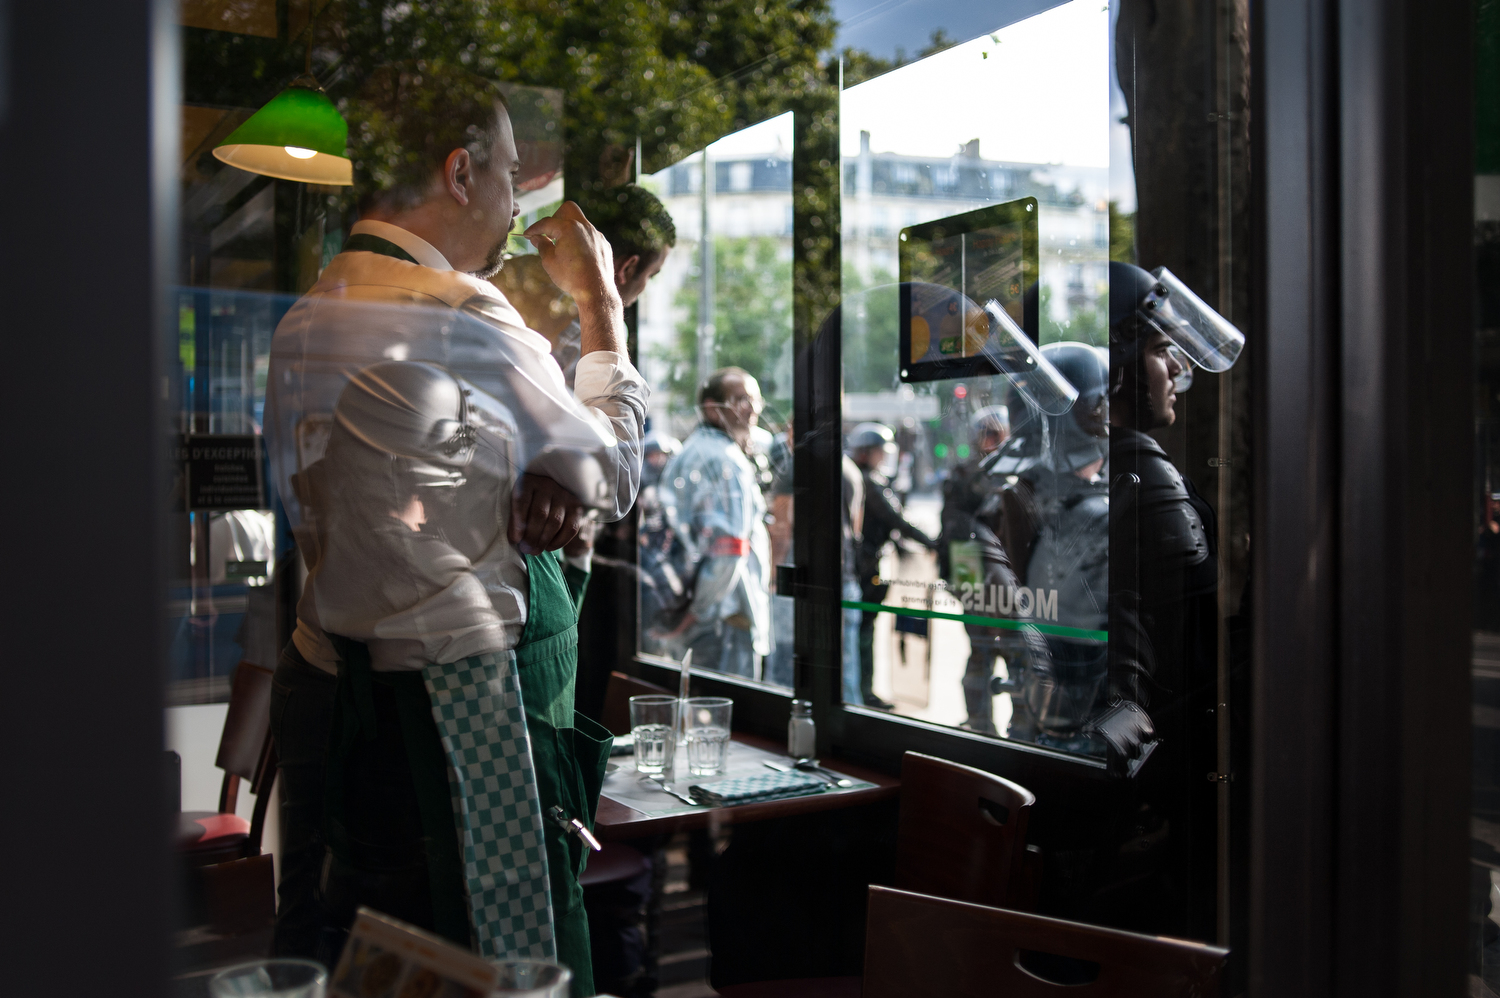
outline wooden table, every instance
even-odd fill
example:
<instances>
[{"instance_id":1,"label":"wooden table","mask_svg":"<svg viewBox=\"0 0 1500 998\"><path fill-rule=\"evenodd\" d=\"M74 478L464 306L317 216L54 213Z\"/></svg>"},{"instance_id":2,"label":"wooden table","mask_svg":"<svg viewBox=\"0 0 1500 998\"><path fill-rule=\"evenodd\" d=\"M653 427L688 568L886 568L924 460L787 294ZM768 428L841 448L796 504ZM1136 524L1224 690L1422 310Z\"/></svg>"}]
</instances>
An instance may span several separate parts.
<instances>
[{"instance_id":1,"label":"wooden table","mask_svg":"<svg viewBox=\"0 0 1500 998\"><path fill-rule=\"evenodd\" d=\"M622 840L686 830L760 821L851 807L892 799L899 795L900 779L825 757L821 765L875 786L834 794L819 794L764 802L686 811L656 816L650 816L607 797L600 798L596 814L594 832L600 840ZM731 736L736 741L769 752L784 752L784 743L737 732Z\"/></svg>"}]
</instances>

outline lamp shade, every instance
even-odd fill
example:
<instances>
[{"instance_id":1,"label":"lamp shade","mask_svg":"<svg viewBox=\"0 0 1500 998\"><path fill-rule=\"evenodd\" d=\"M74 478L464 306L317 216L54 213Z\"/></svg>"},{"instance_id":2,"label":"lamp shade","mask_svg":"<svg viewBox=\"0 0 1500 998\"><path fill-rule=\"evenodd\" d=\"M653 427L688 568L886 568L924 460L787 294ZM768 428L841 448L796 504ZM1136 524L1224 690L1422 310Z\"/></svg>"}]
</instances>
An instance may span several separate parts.
<instances>
[{"instance_id":1,"label":"lamp shade","mask_svg":"<svg viewBox=\"0 0 1500 998\"><path fill-rule=\"evenodd\" d=\"M352 164L346 155L348 125L330 99L319 89L302 85L300 80L279 94L248 119L213 150L215 157L228 164L255 173L288 180L327 185L352 185Z\"/></svg>"}]
</instances>

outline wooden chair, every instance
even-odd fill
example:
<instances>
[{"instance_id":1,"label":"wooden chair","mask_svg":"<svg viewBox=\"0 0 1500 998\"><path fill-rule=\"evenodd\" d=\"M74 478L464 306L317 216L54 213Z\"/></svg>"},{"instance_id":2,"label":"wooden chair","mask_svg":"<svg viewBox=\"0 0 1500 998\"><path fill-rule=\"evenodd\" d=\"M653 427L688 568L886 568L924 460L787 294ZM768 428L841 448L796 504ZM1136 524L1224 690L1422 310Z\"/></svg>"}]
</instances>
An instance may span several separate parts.
<instances>
[{"instance_id":1,"label":"wooden chair","mask_svg":"<svg viewBox=\"0 0 1500 998\"><path fill-rule=\"evenodd\" d=\"M270 732L270 704L273 671L243 660L234 671L228 709L215 764L225 772L218 809L214 812L179 812L176 849L191 866L202 866L260 855L264 823L277 764ZM235 813L240 785L243 780L257 797L249 822Z\"/></svg>"},{"instance_id":2,"label":"wooden chair","mask_svg":"<svg viewBox=\"0 0 1500 998\"><path fill-rule=\"evenodd\" d=\"M1034 908L1036 851L1028 854L1025 842L1030 810L1036 799L1027 789L994 774L927 755L907 751L903 758L895 884L900 889L995 907Z\"/></svg>"},{"instance_id":3,"label":"wooden chair","mask_svg":"<svg viewBox=\"0 0 1500 998\"><path fill-rule=\"evenodd\" d=\"M625 735L630 733L629 710L629 698L638 695L674 695L672 691L653 683L633 677L618 671L611 671L606 689L604 702L599 722L614 735Z\"/></svg>"},{"instance_id":4,"label":"wooden chair","mask_svg":"<svg viewBox=\"0 0 1500 998\"><path fill-rule=\"evenodd\" d=\"M870 887L862 998L902 998L920 994L943 995L949 998L1129 998L1214 998L1228 950L1196 942L1137 934L875 886Z\"/></svg>"}]
</instances>

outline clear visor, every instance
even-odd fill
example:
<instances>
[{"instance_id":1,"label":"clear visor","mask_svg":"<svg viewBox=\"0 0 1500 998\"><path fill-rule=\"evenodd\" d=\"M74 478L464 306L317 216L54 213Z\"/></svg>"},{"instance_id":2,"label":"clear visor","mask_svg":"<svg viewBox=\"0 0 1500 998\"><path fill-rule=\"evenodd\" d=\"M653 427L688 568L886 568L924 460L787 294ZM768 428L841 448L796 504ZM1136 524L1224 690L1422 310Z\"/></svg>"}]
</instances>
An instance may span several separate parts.
<instances>
[{"instance_id":1,"label":"clear visor","mask_svg":"<svg viewBox=\"0 0 1500 998\"><path fill-rule=\"evenodd\" d=\"M1165 267L1158 267L1153 273L1160 285L1142 302L1141 308L1150 322L1176 344L1194 365L1213 372L1227 371L1233 366L1244 346L1245 340L1241 332L1195 294L1192 290Z\"/></svg>"},{"instance_id":2,"label":"clear visor","mask_svg":"<svg viewBox=\"0 0 1500 998\"><path fill-rule=\"evenodd\" d=\"M1078 397L1078 392L1043 355L1023 330L997 302L992 300L984 308L990 319L989 334L983 345L983 353L997 371L1005 375L1030 406L1048 415L1057 416L1068 412Z\"/></svg>"},{"instance_id":3,"label":"clear visor","mask_svg":"<svg viewBox=\"0 0 1500 998\"><path fill-rule=\"evenodd\" d=\"M886 443L882 449L882 455L877 467L878 472L887 479L893 479L899 471L899 451L897 445L893 443Z\"/></svg>"}]
</instances>

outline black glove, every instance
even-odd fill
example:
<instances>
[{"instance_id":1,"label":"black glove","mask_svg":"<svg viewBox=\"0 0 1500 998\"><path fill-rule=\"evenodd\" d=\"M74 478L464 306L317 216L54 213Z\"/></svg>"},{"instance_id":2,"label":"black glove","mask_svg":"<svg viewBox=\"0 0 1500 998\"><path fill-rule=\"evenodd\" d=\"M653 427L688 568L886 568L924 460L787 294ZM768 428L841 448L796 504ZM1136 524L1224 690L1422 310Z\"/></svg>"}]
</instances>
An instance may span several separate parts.
<instances>
[{"instance_id":1,"label":"black glove","mask_svg":"<svg viewBox=\"0 0 1500 998\"><path fill-rule=\"evenodd\" d=\"M1102 736L1107 746L1109 770L1115 775L1130 778L1136 776L1151 754L1162 741L1157 737L1150 717L1142 707L1132 701L1121 699L1114 702L1088 724L1088 729Z\"/></svg>"}]
</instances>

